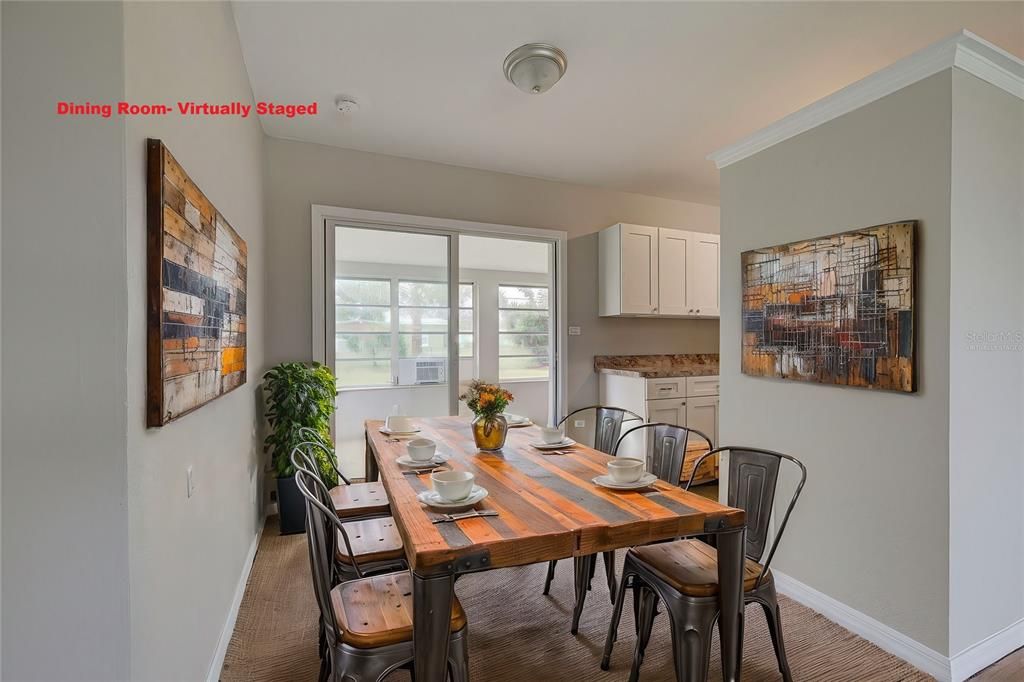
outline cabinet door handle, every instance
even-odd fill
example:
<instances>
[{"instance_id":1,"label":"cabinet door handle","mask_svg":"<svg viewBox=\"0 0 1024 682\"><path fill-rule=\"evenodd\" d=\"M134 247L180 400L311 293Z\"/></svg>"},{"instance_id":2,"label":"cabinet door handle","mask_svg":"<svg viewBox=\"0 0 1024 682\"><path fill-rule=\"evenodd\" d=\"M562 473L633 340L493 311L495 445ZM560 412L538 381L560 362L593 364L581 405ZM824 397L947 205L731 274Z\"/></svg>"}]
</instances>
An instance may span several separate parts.
<instances>
[{"instance_id":1,"label":"cabinet door handle","mask_svg":"<svg viewBox=\"0 0 1024 682\"><path fill-rule=\"evenodd\" d=\"M700 309L698 309L697 308L696 313L700 313Z\"/></svg>"}]
</instances>

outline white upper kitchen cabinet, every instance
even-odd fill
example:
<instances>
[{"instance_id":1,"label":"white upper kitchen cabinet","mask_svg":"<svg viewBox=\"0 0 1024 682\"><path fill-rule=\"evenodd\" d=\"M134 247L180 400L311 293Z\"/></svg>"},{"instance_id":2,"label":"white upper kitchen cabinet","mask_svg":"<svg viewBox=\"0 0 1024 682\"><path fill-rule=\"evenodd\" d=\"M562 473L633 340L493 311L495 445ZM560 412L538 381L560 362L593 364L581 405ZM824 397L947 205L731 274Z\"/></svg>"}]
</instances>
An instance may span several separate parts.
<instances>
[{"instance_id":1,"label":"white upper kitchen cabinet","mask_svg":"<svg viewBox=\"0 0 1024 682\"><path fill-rule=\"evenodd\" d=\"M601 315L652 315L658 312L658 266L659 230L656 228L619 223L599 233L599 307Z\"/></svg>"},{"instance_id":2,"label":"white upper kitchen cabinet","mask_svg":"<svg viewBox=\"0 0 1024 682\"><path fill-rule=\"evenodd\" d=\"M619 223L599 232L599 314L605 316L719 317L719 235Z\"/></svg>"},{"instance_id":3,"label":"white upper kitchen cabinet","mask_svg":"<svg viewBox=\"0 0 1024 682\"><path fill-rule=\"evenodd\" d=\"M720 283L719 262L720 236L716 234L689 233L692 237L688 254L686 271L687 287L687 314L703 317L720 317Z\"/></svg>"},{"instance_id":4,"label":"white upper kitchen cabinet","mask_svg":"<svg viewBox=\"0 0 1024 682\"><path fill-rule=\"evenodd\" d=\"M658 229L658 239L659 247L658 270L658 313L662 315L682 316L687 314L688 267L678 265L687 263L690 245L693 233L678 230Z\"/></svg>"}]
</instances>

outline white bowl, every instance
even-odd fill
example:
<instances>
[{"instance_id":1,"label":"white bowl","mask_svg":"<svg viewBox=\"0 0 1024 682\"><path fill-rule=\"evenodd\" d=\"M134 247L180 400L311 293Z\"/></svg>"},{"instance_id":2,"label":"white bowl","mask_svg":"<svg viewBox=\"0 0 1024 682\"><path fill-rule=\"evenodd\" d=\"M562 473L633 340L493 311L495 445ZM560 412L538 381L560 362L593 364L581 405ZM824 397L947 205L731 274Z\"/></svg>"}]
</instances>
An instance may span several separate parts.
<instances>
[{"instance_id":1,"label":"white bowl","mask_svg":"<svg viewBox=\"0 0 1024 682\"><path fill-rule=\"evenodd\" d=\"M428 461L434 457L436 449L436 443L430 439L424 438L417 438L407 442L407 449L411 459L418 462L424 462Z\"/></svg>"},{"instance_id":2,"label":"white bowl","mask_svg":"<svg viewBox=\"0 0 1024 682\"><path fill-rule=\"evenodd\" d=\"M542 439L545 443L552 444L561 443L564 439L564 435L559 427L545 426L547 427L541 427L541 435Z\"/></svg>"},{"instance_id":3,"label":"white bowl","mask_svg":"<svg viewBox=\"0 0 1024 682\"><path fill-rule=\"evenodd\" d=\"M628 483L638 481L644 472L644 461L622 457L608 462L607 466L609 474L614 481L618 483Z\"/></svg>"},{"instance_id":4,"label":"white bowl","mask_svg":"<svg viewBox=\"0 0 1024 682\"><path fill-rule=\"evenodd\" d=\"M472 491L475 477L473 473L466 471L442 471L430 475L433 487L443 501L452 502L467 498Z\"/></svg>"},{"instance_id":5,"label":"white bowl","mask_svg":"<svg viewBox=\"0 0 1024 682\"><path fill-rule=\"evenodd\" d=\"M404 416L391 416L387 418L385 426L389 431L400 433L407 433L413 430L412 420L408 417Z\"/></svg>"}]
</instances>

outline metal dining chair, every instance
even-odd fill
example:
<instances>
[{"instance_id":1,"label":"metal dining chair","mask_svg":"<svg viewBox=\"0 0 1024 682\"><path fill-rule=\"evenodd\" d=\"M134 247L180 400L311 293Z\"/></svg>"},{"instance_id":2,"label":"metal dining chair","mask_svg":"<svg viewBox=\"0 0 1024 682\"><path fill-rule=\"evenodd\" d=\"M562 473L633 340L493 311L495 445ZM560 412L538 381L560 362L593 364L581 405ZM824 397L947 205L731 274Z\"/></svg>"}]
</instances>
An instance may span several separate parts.
<instances>
[{"instance_id":1,"label":"metal dining chair","mask_svg":"<svg viewBox=\"0 0 1024 682\"><path fill-rule=\"evenodd\" d=\"M314 590L321 619L322 646L321 681L349 682L353 680L377 682L398 668L410 668L414 657L412 636L413 622L412 578L408 570L367 577L354 556L353 567L358 579L333 585L335 546L339 538L351 550L351 542L344 525L326 502L330 500L329 490L309 468L297 467L296 484L306 501L307 523L307 538ZM467 620L460 601L454 598L451 612L448 669L451 682L469 682L468 665Z\"/></svg>"},{"instance_id":2,"label":"metal dining chair","mask_svg":"<svg viewBox=\"0 0 1024 682\"><path fill-rule=\"evenodd\" d=\"M624 422L643 421L643 417L631 411L622 408L599 405L592 405L572 411L558 422L558 426L563 426L571 417L594 409L594 449L614 456ZM576 596L571 631L573 635L577 634L579 620L581 616L586 593L590 589L592 580L596 571L596 555L574 558L574 581ZM617 587L614 569L614 553L606 551L603 555L606 577L610 599L614 603ZM554 577L557 560L549 562L542 594L547 595Z\"/></svg>"},{"instance_id":3,"label":"metal dining chair","mask_svg":"<svg viewBox=\"0 0 1024 682\"><path fill-rule=\"evenodd\" d=\"M364 576L407 568L403 543L393 517L386 516L357 520L341 520L350 542L336 542L335 565L338 581L350 580L359 577L353 567L361 565ZM333 501L319 470L317 461L308 450L314 443L306 442L294 448L290 459L295 470L302 469L315 476L320 484L317 489L327 490L327 495L321 502L330 507Z\"/></svg>"},{"instance_id":4,"label":"metal dining chair","mask_svg":"<svg viewBox=\"0 0 1024 682\"><path fill-rule=\"evenodd\" d=\"M629 549L624 564L622 581L632 580L637 631L630 681L635 682L649 641L658 602L662 600L670 619L676 680L698 681L707 679L712 633L719 614L717 550L696 538ZM729 453L729 473L727 505L745 510L747 519L743 592L744 603L758 603L764 610L779 668L785 682L792 682L792 675L784 649L781 618L773 576L769 567L806 480L806 467L791 455L750 447L724 447L710 450L696 462L723 452ZM780 470L784 460L799 469L800 477L763 563ZM617 598L600 668L607 670L622 611L626 589L622 588Z\"/></svg>"},{"instance_id":5,"label":"metal dining chair","mask_svg":"<svg viewBox=\"0 0 1024 682\"><path fill-rule=\"evenodd\" d=\"M326 455L326 459L340 483L329 490L332 502L338 516L344 519L364 519L391 515L390 504L382 484L378 482L368 483L354 483L341 472L336 463L334 450L315 429L307 427L300 427L299 434L306 439L303 446L320 448ZM319 467L314 467L312 471L319 471Z\"/></svg>"},{"instance_id":6,"label":"metal dining chair","mask_svg":"<svg viewBox=\"0 0 1024 682\"><path fill-rule=\"evenodd\" d=\"M690 435L695 434L708 443L709 449L714 447L710 437L696 429L663 423L645 423L631 428L619 436L610 453L616 456L621 445L631 434L646 429L653 429L653 433L648 442L645 460L645 470L656 475L660 479L674 485L679 485ZM610 584L614 581L615 550L602 552L607 575L611 575ZM579 621L582 611L582 603L578 609L574 610L574 624ZM590 557L581 557L582 561L590 560L591 573L596 562ZM616 597L615 590L611 590L613 603ZM623 590L627 587L625 578L621 584ZM585 600L585 593L581 601Z\"/></svg>"},{"instance_id":7,"label":"metal dining chair","mask_svg":"<svg viewBox=\"0 0 1024 682\"><path fill-rule=\"evenodd\" d=\"M631 434L646 429L653 429L653 434L649 437L645 457L646 471L655 475L660 479L673 485L680 484L690 434L696 435L708 443L710 449L715 448L712 439L702 432L696 429L664 423L646 423L634 427L623 433L616 443L612 454L616 454L620 446ZM695 464L694 471L696 471L696 465L706 457L705 454Z\"/></svg>"}]
</instances>

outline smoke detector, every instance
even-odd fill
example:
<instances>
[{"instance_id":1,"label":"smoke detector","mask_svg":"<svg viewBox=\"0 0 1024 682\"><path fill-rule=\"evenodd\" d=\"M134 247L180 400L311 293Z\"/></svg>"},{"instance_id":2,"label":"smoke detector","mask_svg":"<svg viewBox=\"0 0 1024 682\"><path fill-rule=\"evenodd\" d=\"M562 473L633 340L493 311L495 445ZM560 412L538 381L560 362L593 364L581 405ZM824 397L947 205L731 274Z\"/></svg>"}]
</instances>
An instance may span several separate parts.
<instances>
[{"instance_id":1,"label":"smoke detector","mask_svg":"<svg viewBox=\"0 0 1024 682\"><path fill-rule=\"evenodd\" d=\"M359 108L358 102L353 99L345 97L340 97L336 99L335 104L338 111L343 115L350 115L355 113Z\"/></svg>"},{"instance_id":2,"label":"smoke detector","mask_svg":"<svg viewBox=\"0 0 1024 682\"><path fill-rule=\"evenodd\" d=\"M529 94L540 94L551 88L565 73L567 66L567 57L558 47L541 43L530 43L517 48L506 56L503 68L506 78L520 90Z\"/></svg>"}]
</instances>

